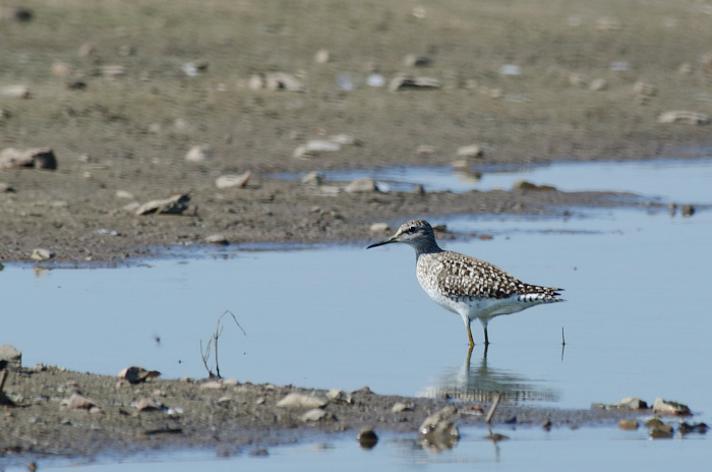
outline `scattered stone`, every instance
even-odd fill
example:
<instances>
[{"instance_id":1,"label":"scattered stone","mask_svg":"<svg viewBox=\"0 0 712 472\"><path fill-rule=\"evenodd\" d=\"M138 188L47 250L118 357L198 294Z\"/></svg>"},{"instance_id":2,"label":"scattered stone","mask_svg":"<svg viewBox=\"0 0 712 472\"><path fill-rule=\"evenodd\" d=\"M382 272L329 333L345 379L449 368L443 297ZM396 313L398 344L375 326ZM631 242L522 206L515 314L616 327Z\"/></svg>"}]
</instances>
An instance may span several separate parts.
<instances>
[{"instance_id":1,"label":"scattered stone","mask_svg":"<svg viewBox=\"0 0 712 472\"><path fill-rule=\"evenodd\" d=\"M415 18L421 20L423 20L427 18L427 12L425 8L421 6L417 6L412 8L411 15Z\"/></svg>"},{"instance_id":2,"label":"scattered stone","mask_svg":"<svg viewBox=\"0 0 712 472\"><path fill-rule=\"evenodd\" d=\"M471 164L465 159L459 159L461 160L456 160L451 162L450 164L453 169L459 171L469 171L470 167Z\"/></svg>"},{"instance_id":3,"label":"scattered stone","mask_svg":"<svg viewBox=\"0 0 712 472\"><path fill-rule=\"evenodd\" d=\"M436 150L434 146L430 145L419 145L416 149L416 151L415 151L417 155L431 155L435 154Z\"/></svg>"},{"instance_id":4,"label":"scattered stone","mask_svg":"<svg viewBox=\"0 0 712 472\"><path fill-rule=\"evenodd\" d=\"M139 206L135 211L135 215L160 214L182 214L188 207L190 200L190 196L187 194L177 194L165 199L153 200L145 203Z\"/></svg>"},{"instance_id":5,"label":"scattered stone","mask_svg":"<svg viewBox=\"0 0 712 472\"><path fill-rule=\"evenodd\" d=\"M0 182L0 193L13 193L16 191L15 190L11 185L4 182Z\"/></svg>"},{"instance_id":6,"label":"scattered stone","mask_svg":"<svg viewBox=\"0 0 712 472\"><path fill-rule=\"evenodd\" d=\"M706 434L707 430L709 429L707 424L703 422L693 423L681 422L678 427L678 431L683 435L693 433Z\"/></svg>"},{"instance_id":7,"label":"scattered stone","mask_svg":"<svg viewBox=\"0 0 712 472\"><path fill-rule=\"evenodd\" d=\"M411 403L396 402L391 408L391 412L396 413L406 412L415 410L414 409L414 405Z\"/></svg>"},{"instance_id":8,"label":"scattered stone","mask_svg":"<svg viewBox=\"0 0 712 472\"><path fill-rule=\"evenodd\" d=\"M25 23L32 21L34 18L34 12L32 9L25 7L16 7L13 12L12 16L16 22Z\"/></svg>"},{"instance_id":9,"label":"scattered stone","mask_svg":"<svg viewBox=\"0 0 712 472\"><path fill-rule=\"evenodd\" d=\"M321 408L313 408L303 414L300 418L303 422L317 422L332 416Z\"/></svg>"},{"instance_id":10,"label":"scattered stone","mask_svg":"<svg viewBox=\"0 0 712 472\"><path fill-rule=\"evenodd\" d=\"M25 85L19 84L17 85L11 85L0 87L0 96L11 98L16 98L27 99L31 98L31 93L29 87Z\"/></svg>"},{"instance_id":11,"label":"scattered stone","mask_svg":"<svg viewBox=\"0 0 712 472\"><path fill-rule=\"evenodd\" d=\"M433 61L430 57L421 55L407 54L403 60L403 65L407 67L427 67L432 65Z\"/></svg>"},{"instance_id":12,"label":"scattered stone","mask_svg":"<svg viewBox=\"0 0 712 472\"><path fill-rule=\"evenodd\" d=\"M513 64L506 64L501 66L499 70L499 74L505 76L520 76L522 73L521 67L517 65Z\"/></svg>"},{"instance_id":13,"label":"scattered stone","mask_svg":"<svg viewBox=\"0 0 712 472\"><path fill-rule=\"evenodd\" d=\"M327 405L328 401L312 395L308 395L296 392L292 392L280 400L276 405L277 407L284 408L311 408L309 409L321 408Z\"/></svg>"},{"instance_id":14,"label":"scattered stone","mask_svg":"<svg viewBox=\"0 0 712 472\"><path fill-rule=\"evenodd\" d=\"M653 405L653 412L657 414L667 415L686 416L691 415L691 412L688 406L674 401L667 400L657 397Z\"/></svg>"},{"instance_id":15,"label":"scattered stone","mask_svg":"<svg viewBox=\"0 0 712 472\"><path fill-rule=\"evenodd\" d=\"M357 394L370 395L374 393L368 386L364 386L351 392L353 394Z\"/></svg>"},{"instance_id":16,"label":"scattered stone","mask_svg":"<svg viewBox=\"0 0 712 472\"><path fill-rule=\"evenodd\" d=\"M54 252L47 249L41 248L37 248L32 251L30 258L36 261L43 261L51 259L55 256Z\"/></svg>"},{"instance_id":17,"label":"scattered stone","mask_svg":"<svg viewBox=\"0 0 712 472\"><path fill-rule=\"evenodd\" d=\"M20 369L22 366L22 353L17 349L13 346L9 345L0 345L0 370L6 369L13 370Z\"/></svg>"},{"instance_id":18,"label":"scattered stone","mask_svg":"<svg viewBox=\"0 0 712 472\"><path fill-rule=\"evenodd\" d=\"M101 76L108 78L117 78L126 75L126 70L124 66L115 64L110 65L105 65L101 67L99 72Z\"/></svg>"},{"instance_id":19,"label":"scattered stone","mask_svg":"<svg viewBox=\"0 0 712 472\"><path fill-rule=\"evenodd\" d=\"M300 92L304 91L304 86L301 81L291 74L280 72L274 72L276 73L259 74L255 74L248 80L248 86L253 90L257 90L264 89L274 91L278 91L282 90L296 92Z\"/></svg>"},{"instance_id":20,"label":"scattered stone","mask_svg":"<svg viewBox=\"0 0 712 472\"><path fill-rule=\"evenodd\" d=\"M651 438L656 439L664 439L673 437L674 430L672 426L667 424L658 425L653 427L649 430L649 434Z\"/></svg>"},{"instance_id":21,"label":"scattered stone","mask_svg":"<svg viewBox=\"0 0 712 472\"><path fill-rule=\"evenodd\" d=\"M454 406L449 405L434 413L427 417L419 427L419 433L424 436L433 435L445 435L459 437L459 432L456 427L454 421L458 411Z\"/></svg>"},{"instance_id":22,"label":"scattered stone","mask_svg":"<svg viewBox=\"0 0 712 472\"><path fill-rule=\"evenodd\" d=\"M68 89L77 91L86 89L88 85L85 81L81 80L73 80L71 81L70 81L66 84Z\"/></svg>"},{"instance_id":23,"label":"scattered stone","mask_svg":"<svg viewBox=\"0 0 712 472\"><path fill-rule=\"evenodd\" d=\"M597 79L592 80L589 86L589 90L594 91L603 91L607 89L608 87L608 83L605 79L601 78L597 78Z\"/></svg>"},{"instance_id":24,"label":"scattered stone","mask_svg":"<svg viewBox=\"0 0 712 472\"><path fill-rule=\"evenodd\" d=\"M61 401L61 405L68 409L77 410L89 410L97 406L96 402L77 393L73 393L71 396Z\"/></svg>"},{"instance_id":25,"label":"scattered stone","mask_svg":"<svg viewBox=\"0 0 712 472\"><path fill-rule=\"evenodd\" d=\"M480 146L475 144L464 146L458 148L456 154L458 157L469 158L480 158L484 157L484 152Z\"/></svg>"},{"instance_id":26,"label":"scattered stone","mask_svg":"<svg viewBox=\"0 0 712 472\"><path fill-rule=\"evenodd\" d=\"M441 84L439 80L431 77L416 77L408 75L398 75L391 80L389 84L389 89L392 91L415 90L433 90L441 88Z\"/></svg>"},{"instance_id":27,"label":"scattered stone","mask_svg":"<svg viewBox=\"0 0 712 472\"><path fill-rule=\"evenodd\" d=\"M643 97L654 97L657 93L657 89L654 85L641 81L639 81L634 84L633 88L633 92L637 95Z\"/></svg>"},{"instance_id":28,"label":"scattered stone","mask_svg":"<svg viewBox=\"0 0 712 472\"><path fill-rule=\"evenodd\" d=\"M354 180L344 187L344 190L349 193L360 193L379 192L380 190L377 184L374 179L368 178L360 178Z\"/></svg>"},{"instance_id":29,"label":"scattered stone","mask_svg":"<svg viewBox=\"0 0 712 472\"><path fill-rule=\"evenodd\" d=\"M56 61L51 65L50 72L54 77L63 78L69 77L72 73L72 69L70 65L64 62Z\"/></svg>"},{"instance_id":30,"label":"scattered stone","mask_svg":"<svg viewBox=\"0 0 712 472\"><path fill-rule=\"evenodd\" d=\"M374 223L370 225L369 231L372 233L380 234L381 233L387 233L391 231L390 227L387 223L383 222L378 222L380 223Z\"/></svg>"},{"instance_id":31,"label":"scattered stone","mask_svg":"<svg viewBox=\"0 0 712 472\"><path fill-rule=\"evenodd\" d=\"M198 62L189 62L182 64L181 69L186 76L191 77L195 77L207 71L209 64L207 61L202 61Z\"/></svg>"},{"instance_id":32,"label":"scattered stone","mask_svg":"<svg viewBox=\"0 0 712 472\"><path fill-rule=\"evenodd\" d=\"M379 439L378 436L372 428L368 427L364 427L358 432L357 439L361 447L365 449L371 449L377 445Z\"/></svg>"},{"instance_id":33,"label":"scattered stone","mask_svg":"<svg viewBox=\"0 0 712 472\"><path fill-rule=\"evenodd\" d=\"M670 111L662 113L658 118L658 123L664 124L679 123L691 125L707 125L710 121L708 114L689 111L679 110L677 111Z\"/></svg>"},{"instance_id":34,"label":"scattered stone","mask_svg":"<svg viewBox=\"0 0 712 472\"><path fill-rule=\"evenodd\" d=\"M648 404L644 401L637 397L625 397L613 406L620 409L635 410L643 410L649 408Z\"/></svg>"},{"instance_id":35,"label":"scattered stone","mask_svg":"<svg viewBox=\"0 0 712 472\"><path fill-rule=\"evenodd\" d=\"M332 401L346 403L351 404L353 401L350 395L339 389L330 389L327 393L327 398Z\"/></svg>"},{"instance_id":36,"label":"scattered stone","mask_svg":"<svg viewBox=\"0 0 712 472\"><path fill-rule=\"evenodd\" d=\"M320 49L315 53L314 60L315 62L319 64L324 64L330 62L331 57L330 52L326 49Z\"/></svg>"},{"instance_id":37,"label":"scattered stone","mask_svg":"<svg viewBox=\"0 0 712 472\"><path fill-rule=\"evenodd\" d=\"M121 370L117 376L120 379L126 380L131 384L137 384L145 382L153 378L157 378L162 374L158 371L154 370L148 370L144 368L136 366L131 366Z\"/></svg>"},{"instance_id":38,"label":"scattered stone","mask_svg":"<svg viewBox=\"0 0 712 472\"><path fill-rule=\"evenodd\" d=\"M343 146L348 145L359 146L363 143L353 136L341 133L343 134L338 134L329 136L328 140L333 143L335 143Z\"/></svg>"},{"instance_id":39,"label":"scattered stone","mask_svg":"<svg viewBox=\"0 0 712 472\"><path fill-rule=\"evenodd\" d=\"M620 429L627 430L636 430L639 428L639 424L637 420L631 419L622 419L618 422L618 426Z\"/></svg>"},{"instance_id":40,"label":"scattered stone","mask_svg":"<svg viewBox=\"0 0 712 472\"><path fill-rule=\"evenodd\" d=\"M199 388L203 390L217 390L225 388L225 385L220 381L216 381L212 380L214 381L209 381L199 384Z\"/></svg>"},{"instance_id":41,"label":"scattered stone","mask_svg":"<svg viewBox=\"0 0 712 472\"><path fill-rule=\"evenodd\" d=\"M159 411L165 409L165 405L158 401L152 398L146 397L130 403L134 408L140 412L144 412Z\"/></svg>"},{"instance_id":42,"label":"scattered stone","mask_svg":"<svg viewBox=\"0 0 712 472\"><path fill-rule=\"evenodd\" d=\"M657 427L665 425L664 424L664 422L658 417L654 417L645 421L644 424L647 428L653 428Z\"/></svg>"},{"instance_id":43,"label":"scattered stone","mask_svg":"<svg viewBox=\"0 0 712 472\"><path fill-rule=\"evenodd\" d=\"M99 236L109 236L116 237L122 235L119 231L111 229L105 228L99 228L94 231L94 235L95 234Z\"/></svg>"},{"instance_id":44,"label":"scattered stone","mask_svg":"<svg viewBox=\"0 0 712 472\"><path fill-rule=\"evenodd\" d=\"M459 431L454 421L457 414L457 410L454 406L449 405L426 418L419 428L419 432L424 445L429 448L440 450L452 448L458 441L460 436Z\"/></svg>"},{"instance_id":45,"label":"scattered stone","mask_svg":"<svg viewBox=\"0 0 712 472\"><path fill-rule=\"evenodd\" d=\"M232 402L233 400L233 398L232 397L228 395L224 395L217 400L216 403L220 405L224 405Z\"/></svg>"},{"instance_id":46,"label":"scattered stone","mask_svg":"<svg viewBox=\"0 0 712 472\"><path fill-rule=\"evenodd\" d=\"M196 145L189 150L185 156L185 160L189 162L200 163L205 161L213 157L213 152L212 147L206 144Z\"/></svg>"},{"instance_id":47,"label":"scattered stone","mask_svg":"<svg viewBox=\"0 0 712 472\"><path fill-rule=\"evenodd\" d=\"M117 190L115 194L116 198L123 199L131 200L134 199L134 195L131 193L127 191L123 190Z\"/></svg>"},{"instance_id":48,"label":"scattered stone","mask_svg":"<svg viewBox=\"0 0 712 472\"><path fill-rule=\"evenodd\" d=\"M315 157L326 152L335 152L341 150L341 144L328 140L310 140L305 144L298 146L293 153L293 157L298 158Z\"/></svg>"},{"instance_id":49,"label":"scattered stone","mask_svg":"<svg viewBox=\"0 0 712 472\"><path fill-rule=\"evenodd\" d=\"M205 238L205 242L209 244L222 245L226 245L230 244L228 239L225 235L220 233L215 233L217 234L212 234L208 236Z\"/></svg>"},{"instance_id":50,"label":"scattered stone","mask_svg":"<svg viewBox=\"0 0 712 472\"><path fill-rule=\"evenodd\" d=\"M525 180L521 180L514 183L512 187L513 191L519 190L520 191L556 191L556 188L554 186L546 185L540 185L529 182Z\"/></svg>"},{"instance_id":51,"label":"scattered stone","mask_svg":"<svg viewBox=\"0 0 712 472\"><path fill-rule=\"evenodd\" d=\"M688 217L693 216L695 212L695 208L693 205L689 204L685 204L681 206L680 211L682 216L684 217Z\"/></svg>"},{"instance_id":52,"label":"scattered stone","mask_svg":"<svg viewBox=\"0 0 712 472\"><path fill-rule=\"evenodd\" d=\"M227 174L219 176L215 181L216 187L220 189L235 188L245 188L247 185L252 175L251 171L247 171L241 174Z\"/></svg>"},{"instance_id":53,"label":"scattered stone","mask_svg":"<svg viewBox=\"0 0 712 472\"><path fill-rule=\"evenodd\" d=\"M306 185L312 185L317 186L322 184L324 180L324 175L316 171L311 171L303 176L301 179L301 182Z\"/></svg>"},{"instance_id":54,"label":"scattered stone","mask_svg":"<svg viewBox=\"0 0 712 472\"><path fill-rule=\"evenodd\" d=\"M23 150L12 148L6 148L0 151L0 169L28 167L33 167L38 169L53 170L57 169L57 160L52 148L30 148Z\"/></svg>"}]
</instances>

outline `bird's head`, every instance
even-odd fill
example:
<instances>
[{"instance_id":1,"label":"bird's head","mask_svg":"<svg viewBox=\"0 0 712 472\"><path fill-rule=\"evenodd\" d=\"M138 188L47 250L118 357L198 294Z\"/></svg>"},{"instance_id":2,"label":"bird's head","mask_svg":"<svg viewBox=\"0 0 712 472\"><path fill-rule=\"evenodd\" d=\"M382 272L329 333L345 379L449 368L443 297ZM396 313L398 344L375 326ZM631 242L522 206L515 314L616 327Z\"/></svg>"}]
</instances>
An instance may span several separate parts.
<instances>
[{"instance_id":1,"label":"bird's head","mask_svg":"<svg viewBox=\"0 0 712 472\"><path fill-rule=\"evenodd\" d=\"M367 249L391 243L404 243L416 247L427 246L435 243L435 239L433 230L431 226L427 221L421 220L411 220L401 225L393 236L383 241L369 245Z\"/></svg>"}]
</instances>

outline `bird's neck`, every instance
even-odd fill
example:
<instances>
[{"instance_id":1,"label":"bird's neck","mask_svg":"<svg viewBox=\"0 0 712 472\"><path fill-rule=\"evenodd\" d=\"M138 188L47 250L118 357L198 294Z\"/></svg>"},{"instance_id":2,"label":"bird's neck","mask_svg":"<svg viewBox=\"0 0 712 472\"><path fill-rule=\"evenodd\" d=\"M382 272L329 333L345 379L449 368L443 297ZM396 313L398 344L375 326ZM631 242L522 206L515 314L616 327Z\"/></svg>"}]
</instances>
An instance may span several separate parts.
<instances>
[{"instance_id":1,"label":"bird's neck","mask_svg":"<svg viewBox=\"0 0 712 472\"><path fill-rule=\"evenodd\" d=\"M413 245L414 249L415 249L417 258L424 254L429 254L443 252L443 251L434 239L427 240L419 241Z\"/></svg>"}]
</instances>

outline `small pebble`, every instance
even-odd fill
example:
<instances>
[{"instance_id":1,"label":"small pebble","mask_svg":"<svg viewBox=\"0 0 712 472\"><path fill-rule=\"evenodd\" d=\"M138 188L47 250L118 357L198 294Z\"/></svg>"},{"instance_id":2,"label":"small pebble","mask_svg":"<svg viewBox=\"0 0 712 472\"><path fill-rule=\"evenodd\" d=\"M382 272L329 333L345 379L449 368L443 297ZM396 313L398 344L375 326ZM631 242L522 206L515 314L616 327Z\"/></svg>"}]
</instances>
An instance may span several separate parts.
<instances>
[{"instance_id":1,"label":"small pebble","mask_svg":"<svg viewBox=\"0 0 712 472\"><path fill-rule=\"evenodd\" d=\"M365 428L361 429L357 436L357 439L361 447L365 449L371 449L375 447L379 440L378 436L372 428Z\"/></svg>"},{"instance_id":2,"label":"small pebble","mask_svg":"<svg viewBox=\"0 0 712 472\"><path fill-rule=\"evenodd\" d=\"M618 427L623 430L636 430L639 428L639 424L637 420L631 419L621 419L618 423Z\"/></svg>"}]
</instances>

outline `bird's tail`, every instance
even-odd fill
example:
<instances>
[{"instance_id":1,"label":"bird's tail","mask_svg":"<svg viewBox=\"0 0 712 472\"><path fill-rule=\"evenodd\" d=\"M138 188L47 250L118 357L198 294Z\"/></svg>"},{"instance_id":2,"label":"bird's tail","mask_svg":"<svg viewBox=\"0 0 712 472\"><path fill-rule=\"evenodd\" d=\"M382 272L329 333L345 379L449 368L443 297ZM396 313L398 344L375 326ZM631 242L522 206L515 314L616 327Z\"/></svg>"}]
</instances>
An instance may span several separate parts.
<instances>
[{"instance_id":1,"label":"bird's tail","mask_svg":"<svg viewBox=\"0 0 712 472\"><path fill-rule=\"evenodd\" d=\"M540 303L553 303L566 301L561 296L561 292L565 289L528 285L521 292L518 299L523 302Z\"/></svg>"}]
</instances>

